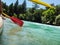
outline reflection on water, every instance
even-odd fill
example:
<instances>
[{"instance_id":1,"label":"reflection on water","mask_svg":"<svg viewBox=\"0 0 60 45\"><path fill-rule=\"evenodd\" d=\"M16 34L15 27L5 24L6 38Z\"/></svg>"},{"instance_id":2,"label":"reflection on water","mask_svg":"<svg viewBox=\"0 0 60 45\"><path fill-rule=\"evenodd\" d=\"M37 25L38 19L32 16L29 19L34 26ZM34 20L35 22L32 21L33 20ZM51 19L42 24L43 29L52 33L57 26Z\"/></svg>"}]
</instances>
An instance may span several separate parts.
<instances>
[{"instance_id":1,"label":"reflection on water","mask_svg":"<svg viewBox=\"0 0 60 45\"><path fill-rule=\"evenodd\" d=\"M4 24L4 28L2 36L2 41L3 43L1 44L6 45L60 45L60 27L47 25L43 24L40 24L32 22L24 21L24 26L22 28L13 23L10 19L7 19L3 22L6 22Z\"/></svg>"}]
</instances>

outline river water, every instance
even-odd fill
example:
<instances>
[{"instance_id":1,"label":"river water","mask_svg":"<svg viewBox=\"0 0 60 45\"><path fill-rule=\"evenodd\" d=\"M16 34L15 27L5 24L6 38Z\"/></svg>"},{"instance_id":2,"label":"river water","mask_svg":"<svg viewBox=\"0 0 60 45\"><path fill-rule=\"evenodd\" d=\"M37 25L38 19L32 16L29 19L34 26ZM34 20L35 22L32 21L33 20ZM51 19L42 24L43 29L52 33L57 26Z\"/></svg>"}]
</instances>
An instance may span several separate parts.
<instances>
[{"instance_id":1,"label":"river water","mask_svg":"<svg viewBox=\"0 0 60 45\"><path fill-rule=\"evenodd\" d=\"M5 21L4 19L3 32L1 36L1 41L2 45L60 45L60 27L56 26L54 26L43 24L36 23L32 22L24 21L24 23L23 27L20 27L12 22L10 19L6 19Z\"/></svg>"}]
</instances>

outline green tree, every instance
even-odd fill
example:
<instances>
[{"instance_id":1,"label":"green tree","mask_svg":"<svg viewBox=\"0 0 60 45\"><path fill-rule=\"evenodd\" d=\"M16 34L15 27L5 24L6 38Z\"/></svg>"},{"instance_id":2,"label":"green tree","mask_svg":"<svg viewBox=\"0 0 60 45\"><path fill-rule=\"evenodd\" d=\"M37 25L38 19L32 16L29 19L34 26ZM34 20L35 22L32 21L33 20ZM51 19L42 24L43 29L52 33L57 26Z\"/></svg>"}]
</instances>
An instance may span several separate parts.
<instances>
[{"instance_id":1,"label":"green tree","mask_svg":"<svg viewBox=\"0 0 60 45\"><path fill-rule=\"evenodd\" d=\"M56 5L56 13L54 14L59 15L60 13L60 5Z\"/></svg>"},{"instance_id":2,"label":"green tree","mask_svg":"<svg viewBox=\"0 0 60 45\"><path fill-rule=\"evenodd\" d=\"M28 11L33 14L34 13L34 9L33 8L29 8Z\"/></svg>"},{"instance_id":3,"label":"green tree","mask_svg":"<svg viewBox=\"0 0 60 45\"><path fill-rule=\"evenodd\" d=\"M35 9L36 11L39 6L37 5L39 4L34 3L33 7L31 8L29 8L29 12L33 14L34 12L35 14Z\"/></svg>"},{"instance_id":4,"label":"green tree","mask_svg":"<svg viewBox=\"0 0 60 45\"><path fill-rule=\"evenodd\" d=\"M32 21L32 14L31 11L30 13L28 9L27 12L25 15L26 15L25 18L26 20L31 21Z\"/></svg>"},{"instance_id":5,"label":"green tree","mask_svg":"<svg viewBox=\"0 0 60 45\"><path fill-rule=\"evenodd\" d=\"M56 15L55 23L56 21L56 25L60 26L60 13L57 17Z\"/></svg>"},{"instance_id":6,"label":"green tree","mask_svg":"<svg viewBox=\"0 0 60 45\"><path fill-rule=\"evenodd\" d=\"M3 6L3 12L8 14L8 6L6 5L7 4L2 2Z\"/></svg>"},{"instance_id":7,"label":"green tree","mask_svg":"<svg viewBox=\"0 0 60 45\"><path fill-rule=\"evenodd\" d=\"M19 5L18 8L18 14L22 14L23 10L22 12L22 5Z\"/></svg>"},{"instance_id":8,"label":"green tree","mask_svg":"<svg viewBox=\"0 0 60 45\"><path fill-rule=\"evenodd\" d=\"M35 3L34 2L33 8L35 9L39 8L39 5Z\"/></svg>"},{"instance_id":9,"label":"green tree","mask_svg":"<svg viewBox=\"0 0 60 45\"><path fill-rule=\"evenodd\" d=\"M14 10L13 3L9 6L9 15L12 16L14 15L14 11L12 10Z\"/></svg>"},{"instance_id":10,"label":"green tree","mask_svg":"<svg viewBox=\"0 0 60 45\"><path fill-rule=\"evenodd\" d=\"M19 18L19 14L18 7L18 0L17 0L15 4L14 5L14 13L16 13L18 18Z\"/></svg>"},{"instance_id":11,"label":"green tree","mask_svg":"<svg viewBox=\"0 0 60 45\"><path fill-rule=\"evenodd\" d=\"M22 5L22 12L23 14L26 13L26 0L24 0L23 4Z\"/></svg>"},{"instance_id":12,"label":"green tree","mask_svg":"<svg viewBox=\"0 0 60 45\"><path fill-rule=\"evenodd\" d=\"M42 20L44 23L44 19L46 24L49 20L49 24L51 24L52 25L55 20L55 9L49 9L45 11L41 14L43 14Z\"/></svg>"},{"instance_id":13,"label":"green tree","mask_svg":"<svg viewBox=\"0 0 60 45\"><path fill-rule=\"evenodd\" d=\"M42 19L41 18L43 10L44 9L36 9L33 15L35 20L33 21L35 22L42 23Z\"/></svg>"}]
</instances>

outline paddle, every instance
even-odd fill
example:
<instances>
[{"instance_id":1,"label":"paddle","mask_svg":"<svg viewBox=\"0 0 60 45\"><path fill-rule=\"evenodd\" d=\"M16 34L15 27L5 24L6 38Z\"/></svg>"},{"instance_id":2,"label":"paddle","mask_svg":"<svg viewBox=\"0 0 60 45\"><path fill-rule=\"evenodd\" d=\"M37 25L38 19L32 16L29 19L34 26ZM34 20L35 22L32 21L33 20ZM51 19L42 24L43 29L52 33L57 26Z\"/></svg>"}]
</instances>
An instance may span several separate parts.
<instances>
[{"instance_id":1,"label":"paddle","mask_svg":"<svg viewBox=\"0 0 60 45\"><path fill-rule=\"evenodd\" d=\"M12 16L13 17L11 17L6 14L2 12L2 4L1 0L0 1L0 16L2 14L9 18L15 23L22 27L23 25L23 21L17 18Z\"/></svg>"},{"instance_id":2,"label":"paddle","mask_svg":"<svg viewBox=\"0 0 60 45\"><path fill-rule=\"evenodd\" d=\"M39 0L28 0L34 2L35 3L43 5L47 7L54 8L54 7L49 4Z\"/></svg>"},{"instance_id":3,"label":"paddle","mask_svg":"<svg viewBox=\"0 0 60 45\"><path fill-rule=\"evenodd\" d=\"M4 13L1 13L4 15L9 18L15 23L19 25L21 28L23 25L23 21L13 16L11 17Z\"/></svg>"}]
</instances>

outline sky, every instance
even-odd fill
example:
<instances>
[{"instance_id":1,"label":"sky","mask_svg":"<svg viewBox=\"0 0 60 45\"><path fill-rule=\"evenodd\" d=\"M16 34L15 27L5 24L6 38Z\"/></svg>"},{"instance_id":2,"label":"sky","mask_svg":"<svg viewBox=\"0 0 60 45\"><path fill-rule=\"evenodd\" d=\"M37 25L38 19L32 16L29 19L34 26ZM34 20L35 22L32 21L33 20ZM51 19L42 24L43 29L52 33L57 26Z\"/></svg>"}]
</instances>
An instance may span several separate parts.
<instances>
[{"instance_id":1,"label":"sky","mask_svg":"<svg viewBox=\"0 0 60 45\"><path fill-rule=\"evenodd\" d=\"M40 0L49 4L55 3L53 4L56 5L60 4L60 0ZM15 0L3 0L1 1L6 2L7 5L11 5L9 4L14 3L17 1ZM33 5L33 3L27 0L26 1L27 3L27 7L32 7ZM19 4L22 4L24 0L19 0ZM40 8L44 8L45 6L40 5L39 4Z\"/></svg>"}]
</instances>

